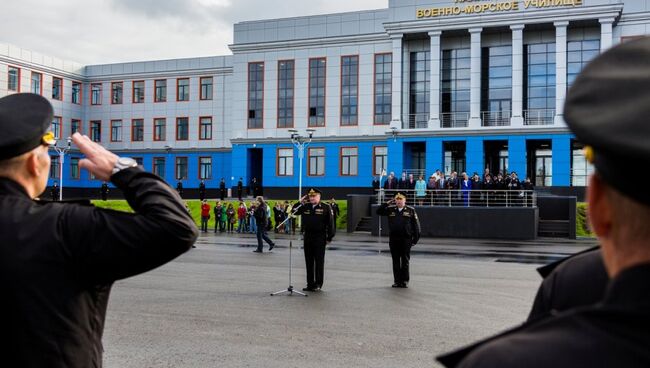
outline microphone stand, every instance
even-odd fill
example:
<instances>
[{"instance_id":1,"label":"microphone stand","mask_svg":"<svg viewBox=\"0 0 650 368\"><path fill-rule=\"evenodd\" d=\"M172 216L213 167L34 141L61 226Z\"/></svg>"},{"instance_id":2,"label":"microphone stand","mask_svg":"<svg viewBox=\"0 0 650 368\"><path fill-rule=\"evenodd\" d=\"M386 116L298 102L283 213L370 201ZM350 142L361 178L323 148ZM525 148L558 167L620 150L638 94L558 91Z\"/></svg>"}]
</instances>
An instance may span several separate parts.
<instances>
[{"instance_id":1,"label":"microphone stand","mask_svg":"<svg viewBox=\"0 0 650 368\"><path fill-rule=\"evenodd\" d=\"M271 296L278 295L285 293L292 295L295 293L303 296L308 297L308 295L299 291L295 290L292 284L292 241L290 241L289 248L289 284L288 288L270 294ZM305 204L301 203L302 204L298 205L286 219L276 226L276 229L278 229L287 222L290 218L296 218L295 214L298 210L300 208Z\"/></svg>"}]
</instances>

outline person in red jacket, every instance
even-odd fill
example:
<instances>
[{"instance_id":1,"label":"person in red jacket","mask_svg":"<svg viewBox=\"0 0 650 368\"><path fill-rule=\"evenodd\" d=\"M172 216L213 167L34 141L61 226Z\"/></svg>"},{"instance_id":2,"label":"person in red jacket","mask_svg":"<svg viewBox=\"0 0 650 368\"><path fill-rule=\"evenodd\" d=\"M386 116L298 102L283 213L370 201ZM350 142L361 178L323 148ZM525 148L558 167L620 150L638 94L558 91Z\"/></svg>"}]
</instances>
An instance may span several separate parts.
<instances>
[{"instance_id":1,"label":"person in red jacket","mask_svg":"<svg viewBox=\"0 0 650 368\"><path fill-rule=\"evenodd\" d=\"M203 232L207 232L208 224L208 222L210 218L210 210L211 208L207 200L203 200L201 206L201 231Z\"/></svg>"},{"instance_id":2,"label":"person in red jacket","mask_svg":"<svg viewBox=\"0 0 650 368\"><path fill-rule=\"evenodd\" d=\"M237 231L238 233L242 233L246 231L246 223L247 209L245 204L242 200L242 203L241 201L237 210L238 225L238 229Z\"/></svg>"}]
</instances>

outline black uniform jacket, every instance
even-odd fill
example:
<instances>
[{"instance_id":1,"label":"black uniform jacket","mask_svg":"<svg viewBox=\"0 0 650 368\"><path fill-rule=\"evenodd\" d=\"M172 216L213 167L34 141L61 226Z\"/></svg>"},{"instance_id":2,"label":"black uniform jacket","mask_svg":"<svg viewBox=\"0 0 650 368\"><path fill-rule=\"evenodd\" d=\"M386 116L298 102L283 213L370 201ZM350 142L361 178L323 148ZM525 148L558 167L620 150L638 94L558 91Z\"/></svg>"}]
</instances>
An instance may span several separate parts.
<instances>
[{"instance_id":1,"label":"black uniform jacket","mask_svg":"<svg viewBox=\"0 0 650 368\"><path fill-rule=\"evenodd\" d=\"M539 268L538 271L544 279L538 291L528 320L536 319L553 311L563 311L571 308L593 304L601 300L604 296L609 279L607 274L599 247L595 247L561 260Z\"/></svg>"},{"instance_id":2,"label":"black uniform jacket","mask_svg":"<svg viewBox=\"0 0 650 368\"><path fill-rule=\"evenodd\" d=\"M101 340L110 287L114 281L145 272L162 265L188 250L197 237L198 231L178 195L158 177L139 168L128 168L112 176L112 182L121 189L135 213L116 212L77 203L54 202L40 203L29 198L22 186L8 179L0 178L0 282L2 286L2 300L0 304L0 332L3 336L0 352L3 367L102 367L102 347Z\"/></svg>"},{"instance_id":3,"label":"black uniform jacket","mask_svg":"<svg viewBox=\"0 0 650 368\"><path fill-rule=\"evenodd\" d=\"M325 203L321 202L315 206L310 203L305 203L299 209L300 202L294 204L293 208L297 208L295 215L298 216L298 215L302 216L302 222L305 233L305 237L319 237L323 236L326 241L330 242L335 235L336 229L334 223L334 218L331 206Z\"/></svg>"},{"instance_id":4,"label":"black uniform jacket","mask_svg":"<svg viewBox=\"0 0 650 368\"><path fill-rule=\"evenodd\" d=\"M650 272L650 263L623 271L608 284L605 296L601 302L588 306L575 308L526 323L519 327L458 351L438 357L439 361L447 367L524 367L528 368L545 367L650 367Z\"/></svg>"},{"instance_id":5,"label":"black uniform jacket","mask_svg":"<svg viewBox=\"0 0 650 368\"><path fill-rule=\"evenodd\" d=\"M396 240L403 240L409 242L410 245L415 245L419 241L421 230L419 220L414 208L410 206L405 206L401 212L395 205L389 205L385 203L379 206L376 212L379 216L388 216L389 232L391 241Z\"/></svg>"}]
</instances>

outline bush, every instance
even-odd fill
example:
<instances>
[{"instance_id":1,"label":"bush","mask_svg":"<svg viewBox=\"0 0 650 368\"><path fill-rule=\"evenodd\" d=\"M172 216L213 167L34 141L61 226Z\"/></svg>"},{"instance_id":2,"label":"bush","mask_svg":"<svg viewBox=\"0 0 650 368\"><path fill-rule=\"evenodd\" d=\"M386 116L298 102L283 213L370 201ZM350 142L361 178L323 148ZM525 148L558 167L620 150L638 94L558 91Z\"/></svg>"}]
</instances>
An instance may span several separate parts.
<instances>
[{"instance_id":1,"label":"bush","mask_svg":"<svg viewBox=\"0 0 650 368\"><path fill-rule=\"evenodd\" d=\"M576 228L576 235L583 237L595 237L595 234L591 230L589 224L587 212L588 204L583 202L577 203Z\"/></svg>"}]
</instances>

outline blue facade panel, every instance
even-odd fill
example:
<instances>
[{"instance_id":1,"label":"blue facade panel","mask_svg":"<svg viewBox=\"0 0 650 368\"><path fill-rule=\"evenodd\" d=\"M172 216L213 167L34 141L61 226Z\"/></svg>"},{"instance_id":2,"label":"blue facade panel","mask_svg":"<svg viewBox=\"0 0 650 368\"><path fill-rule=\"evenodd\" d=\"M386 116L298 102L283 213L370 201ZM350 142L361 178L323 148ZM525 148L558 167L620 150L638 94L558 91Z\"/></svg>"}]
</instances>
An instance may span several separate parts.
<instances>
[{"instance_id":1,"label":"blue facade panel","mask_svg":"<svg viewBox=\"0 0 650 368\"><path fill-rule=\"evenodd\" d=\"M570 186L571 182L571 135L559 135L552 138L552 186Z\"/></svg>"},{"instance_id":2,"label":"blue facade panel","mask_svg":"<svg viewBox=\"0 0 650 368\"><path fill-rule=\"evenodd\" d=\"M485 167L484 162L484 152L483 143L484 141L482 137L468 137L466 144L466 154L467 166L466 171L469 176L472 176L474 172L479 173L481 176Z\"/></svg>"}]
</instances>

